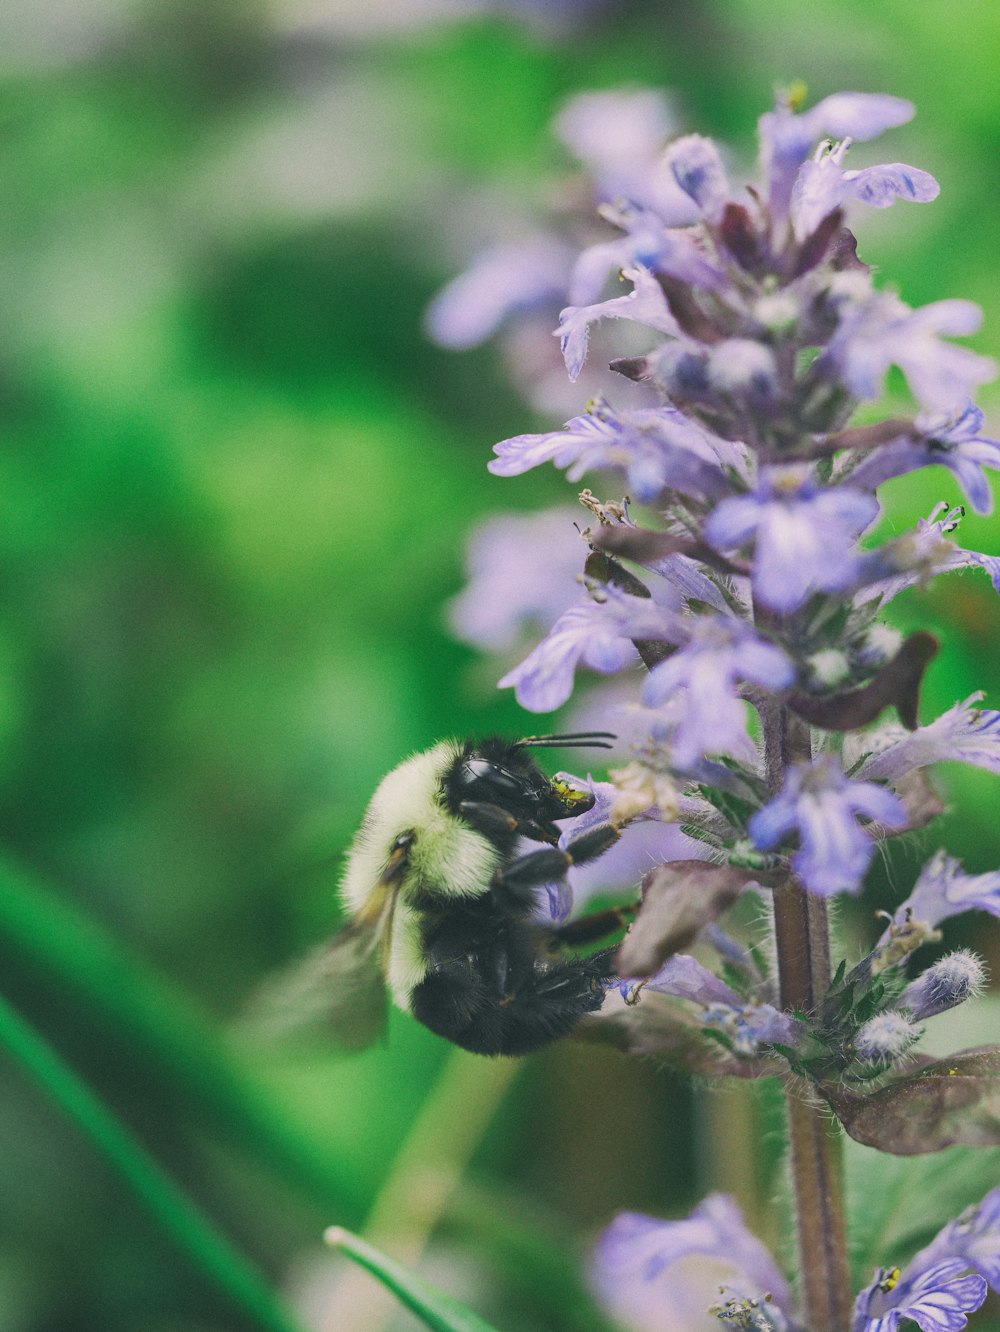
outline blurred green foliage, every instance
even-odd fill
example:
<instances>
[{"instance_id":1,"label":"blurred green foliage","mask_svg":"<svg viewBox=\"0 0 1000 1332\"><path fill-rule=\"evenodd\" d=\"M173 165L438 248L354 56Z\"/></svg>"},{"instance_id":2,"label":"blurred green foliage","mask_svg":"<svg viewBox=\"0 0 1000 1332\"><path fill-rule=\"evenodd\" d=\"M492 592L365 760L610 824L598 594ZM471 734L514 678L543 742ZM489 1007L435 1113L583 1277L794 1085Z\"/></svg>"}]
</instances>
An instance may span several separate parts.
<instances>
[{"instance_id":1,"label":"blurred green foliage","mask_svg":"<svg viewBox=\"0 0 1000 1332\"><path fill-rule=\"evenodd\" d=\"M539 506L563 491L557 477L498 482L483 467L493 441L533 426L491 349L453 357L424 340L421 311L462 259L442 244L441 221L487 183L524 205L541 195L541 174L563 164L545 125L572 91L627 82L672 88L683 123L751 149L751 130L775 83L802 76L815 97L846 87L912 96L920 115L893 138L892 153L938 174L944 190L935 206L865 218L861 251L910 302L971 296L987 311L980 349L996 350L1000 315L994 201L1000 130L1000 14L990 0L968 0L954 16L925 0L614 3L554 33L499 15L368 27L363 4L70 0L46 13L18 0L0 17L0 285L5 315L0 345L0 740L0 989L217 1227L319 1327L340 1265L320 1249L325 1224L361 1226L446 1058L439 1041L395 1016L388 1045L346 1062L323 1050L266 1052L231 1040L226 1030L260 982L335 927L337 862L379 777L407 753L446 734L522 727L511 698L494 694L496 671L448 638L441 608L461 584L463 540L479 516L502 507ZM694 1114L685 1083L595 1049L564 1046L532 1058L484 1128L461 1191L445 1205L431 1275L503 1329L598 1328L574 1268L589 1233L619 1206L681 1214L708 1183L739 1189L749 1166L714 1135L726 1113ZM145 1212L100 1154L14 1060L0 1056L0 1326L7 1332L198 1332L254 1325ZM927 716L979 687L1000 698L1000 614L986 579L969 573L900 602L899 624L932 627L946 643L927 685ZM955 772L947 845L977 871L1000 864L994 778ZM956 490L948 473L896 482L884 521L892 531ZM970 548L999 551L995 520L969 519L961 535ZM901 895L917 866L913 850L886 865L884 891ZM847 914L845 928L866 933L871 902ZM996 932L977 940L1000 970Z\"/></svg>"}]
</instances>

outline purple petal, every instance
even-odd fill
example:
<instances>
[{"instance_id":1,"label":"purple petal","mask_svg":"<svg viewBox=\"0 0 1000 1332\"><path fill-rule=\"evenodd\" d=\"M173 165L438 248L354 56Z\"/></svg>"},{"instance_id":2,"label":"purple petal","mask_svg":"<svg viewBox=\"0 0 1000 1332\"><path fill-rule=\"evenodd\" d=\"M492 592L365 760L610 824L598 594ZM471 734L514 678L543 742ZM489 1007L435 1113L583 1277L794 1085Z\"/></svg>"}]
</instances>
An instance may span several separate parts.
<instances>
[{"instance_id":1,"label":"purple petal","mask_svg":"<svg viewBox=\"0 0 1000 1332\"><path fill-rule=\"evenodd\" d=\"M552 712L568 699L572 691L577 664L585 657L588 664L606 673L620 669L637 658L635 648L629 640L618 635L616 625L603 615L601 607L593 603L570 608L559 618L548 635L520 665L509 672L499 681L498 688L514 687L518 701L531 712Z\"/></svg>"},{"instance_id":2,"label":"purple petal","mask_svg":"<svg viewBox=\"0 0 1000 1332\"><path fill-rule=\"evenodd\" d=\"M794 797L781 793L751 817L748 824L748 833L756 848L765 851L773 850L790 831L797 826L796 802Z\"/></svg>"},{"instance_id":3,"label":"purple petal","mask_svg":"<svg viewBox=\"0 0 1000 1332\"><path fill-rule=\"evenodd\" d=\"M986 1283L979 1275L962 1275L968 1266L962 1260L948 1260L922 1271L914 1270L914 1263L896 1284L886 1291L882 1272L877 1273L873 1284L860 1294L856 1304L852 1332L895 1332L902 1318L912 1319L925 1332L960 1332L969 1325L966 1314L980 1308L989 1290Z\"/></svg>"},{"instance_id":4,"label":"purple petal","mask_svg":"<svg viewBox=\"0 0 1000 1332\"><path fill-rule=\"evenodd\" d=\"M731 196L731 189L717 147L711 140L699 135L688 135L672 142L665 155L665 161L680 188L692 198L709 221L717 221Z\"/></svg>"},{"instance_id":5,"label":"purple petal","mask_svg":"<svg viewBox=\"0 0 1000 1332\"><path fill-rule=\"evenodd\" d=\"M478 345L490 337L507 317L515 312L555 304L566 290L572 253L570 247L548 236L535 236L522 243L496 246L480 255L466 271L446 286L427 309L426 322L429 333L440 345L461 351Z\"/></svg>"},{"instance_id":6,"label":"purple petal","mask_svg":"<svg viewBox=\"0 0 1000 1332\"><path fill-rule=\"evenodd\" d=\"M839 792L805 794L798 803L797 814L802 846L793 858L793 863L806 888L817 895L826 897L842 892L853 893L858 890L874 855L874 843L855 820Z\"/></svg>"},{"instance_id":7,"label":"purple petal","mask_svg":"<svg viewBox=\"0 0 1000 1332\"><path fill-rule=\"evenodd\" d=\"M622 274L633 282L633 292L590 306L565 308L561 313L558 333L569 377L576 381L586 360L589 341L590 325L596 321L609 317L629 319L674 336L681 336L679 327L669 310L663 290L647 270L638 265Z\"/></svg>"},{"instance_id":8,"label":"purple petal","mask_svg":"<svg viewBox=\"0 0 1000 1332\"><path fill-rule=\"evenodd\" d=\"M515 647L528 625L546 629L580 596L576 580L586 552L573 523L574 515L571 509L552 509L530 514L502 514L487 520L477 528L470 539L467 557L468 579L466 588L449 606L449 620L453 633L463 641L491 651Z\"/></svg>"},{"instance_id":9,"label":"purple petal","mask_svg":"<svg viewBox=\"0 0 1000 1332\"><path fill-rule=\"evenodd\" d=\"M739 1006L744 1002L740 995L690 955L677 953L670 957L659 970L647 983L647 988L707 1006L716 1003Z\"/></svg>"},{"instance_id":10,"label":"purple petal","mask_svg":"<svg viewBox=\"0 0 1000 1332\"><path fill-rule=\"evenodd\" d=\"M764 506L755 495L744 495L723 499L710 514L704 526L705 536L717 550L732 550L740 546L756 531L764 512Z\"/></svg>"},{"instance_id":11,"label":"purple petal","mask_svg":"<svg viewBox=\"0 0 1000 1332\"><path fill-rule=\"evenodd\" d=\"M595 1253L592 1278L598 1297L615 1318L638 1332L688 1332L705 1326L705 1310L717 1298L720 1284L741 1286L760 1294L771 1292L777 1309L790 1308L789 1286L765 1246L749 1232L735 1203L724 1195L710 1195L685 1220L665 1222L635 1213L621 1213L601 1236Z\"/></svg>"}]
</instances>

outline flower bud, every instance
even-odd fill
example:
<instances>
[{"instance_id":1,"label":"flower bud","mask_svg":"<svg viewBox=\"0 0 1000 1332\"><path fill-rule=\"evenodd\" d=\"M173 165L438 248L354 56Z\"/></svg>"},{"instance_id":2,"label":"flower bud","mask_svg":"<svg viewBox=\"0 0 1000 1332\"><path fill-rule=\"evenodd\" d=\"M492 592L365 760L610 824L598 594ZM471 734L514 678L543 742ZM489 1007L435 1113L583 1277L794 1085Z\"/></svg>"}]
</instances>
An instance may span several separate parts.
<instances>
[{"instance_id":1,"label":"flower bud","mask_svg":"<svg viewBox=\"0 0 1000 1332\"><path fill-rule=\"evenodd\" d=\"M902 1056L920 1037L922 1030L907 1014L894 1011L886 1011L877 1014L862 1025L854 1037L854 1048L857 1058L870 1064L890 1064Z\"/></svg>"},{"instance_id":2,"label":"flower bud","mask_svg":"<svg viewBox=\"0 0 1000 1332\"><path fill-rule=\"evenodd\" d=\"M940 959L909 984L898 1000L899 1007L920 1020L939 1014L977 995L983 987L985 976L984 964L969 950L959 950Z\"/></svg>"},{"instance_id":3,"label":"flower bud","mask_svg":"<svg viewBox=\"0 0 1000 1332\"><path fill-rule=\"evenodd\" d=\"M896 656L903 642L903 636L899 631L884 623L876 622L867 631L863 646L857 655L858 663L868 666L881 665Z\"/></svg>"},{"instance_id":4,"label":"flower bud","mask_svg":"<svg viewBox=\"0 0 1000 1332\"><path fill-rule=\"evenodd\" d=\"M833 688L842 683L850 674L850 667L846 654L839 649L829 648L818 652L809 657L807 662L812 680L828 689Z\"/></svg>"},{"instance_id":5,"label":"flower bud","mask_svg":"<svg viewBox=\"0 0 1000 1332\"><path fill-rule=\"evenodd\" d=\"M719 343L710 353L708 373L712 388L727 398L747 399L756 402L770 401L774 397L777 387L777 369L770 349L749 339L733 338Z\"/></svg>"}]
</instances>

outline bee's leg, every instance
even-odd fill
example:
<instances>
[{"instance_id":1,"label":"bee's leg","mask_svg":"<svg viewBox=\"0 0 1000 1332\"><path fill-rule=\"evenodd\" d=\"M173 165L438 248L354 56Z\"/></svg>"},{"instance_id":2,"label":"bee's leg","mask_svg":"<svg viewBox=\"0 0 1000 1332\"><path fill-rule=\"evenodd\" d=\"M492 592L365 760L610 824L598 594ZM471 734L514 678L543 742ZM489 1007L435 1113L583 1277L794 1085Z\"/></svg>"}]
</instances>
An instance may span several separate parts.
<instances>
[{"instance_id":1,"label":"bee's leg","mask_svg":"<svg viewBox=\"0 0 1000 1332\"><path fill-rule=\"evenodd\" d=\"M608 822L593 827L569 842L565 850L554 847L530 852L512 861L497 873L496 880L498 884L515 892L519 889L536 887L560 880L573 864L583 864L595 859L616 842L620 835L619 830Z\"/></svg>"},{"instance_id":2,"label":"bee's leg","mask_svg":"<svg viewBox=\"0 0 1000 1332\"><path fill-rule=\"evenodd\" d=\"M530 839L555 845L559 837L559 830L555 825L517 818L501 806L489 802L471 801L462 801L458 808L460 814L477 829L492 837L518 834Z\"/></svg>"}]
</instances>

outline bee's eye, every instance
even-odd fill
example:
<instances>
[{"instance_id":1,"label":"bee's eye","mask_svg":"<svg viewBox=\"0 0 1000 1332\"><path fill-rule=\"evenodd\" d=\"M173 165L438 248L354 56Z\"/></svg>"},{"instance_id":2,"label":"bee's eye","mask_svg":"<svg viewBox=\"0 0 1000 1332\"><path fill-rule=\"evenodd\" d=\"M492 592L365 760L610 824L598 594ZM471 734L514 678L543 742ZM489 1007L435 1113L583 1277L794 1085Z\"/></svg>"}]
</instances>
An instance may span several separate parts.
<instances>
[{"instance_id":1,"label":"bee's eye","mask_svg":"<svg viewBox=\"0 0 1000 1332\"><path fill-rule=\"evenodd\" d=\"M458 771L458 780L465 797L492 802L505 806L512 801L521 802L531 798L531 788L523 778L487 760L473 758L465 761Z\"/></svg>"}]
</instances>

